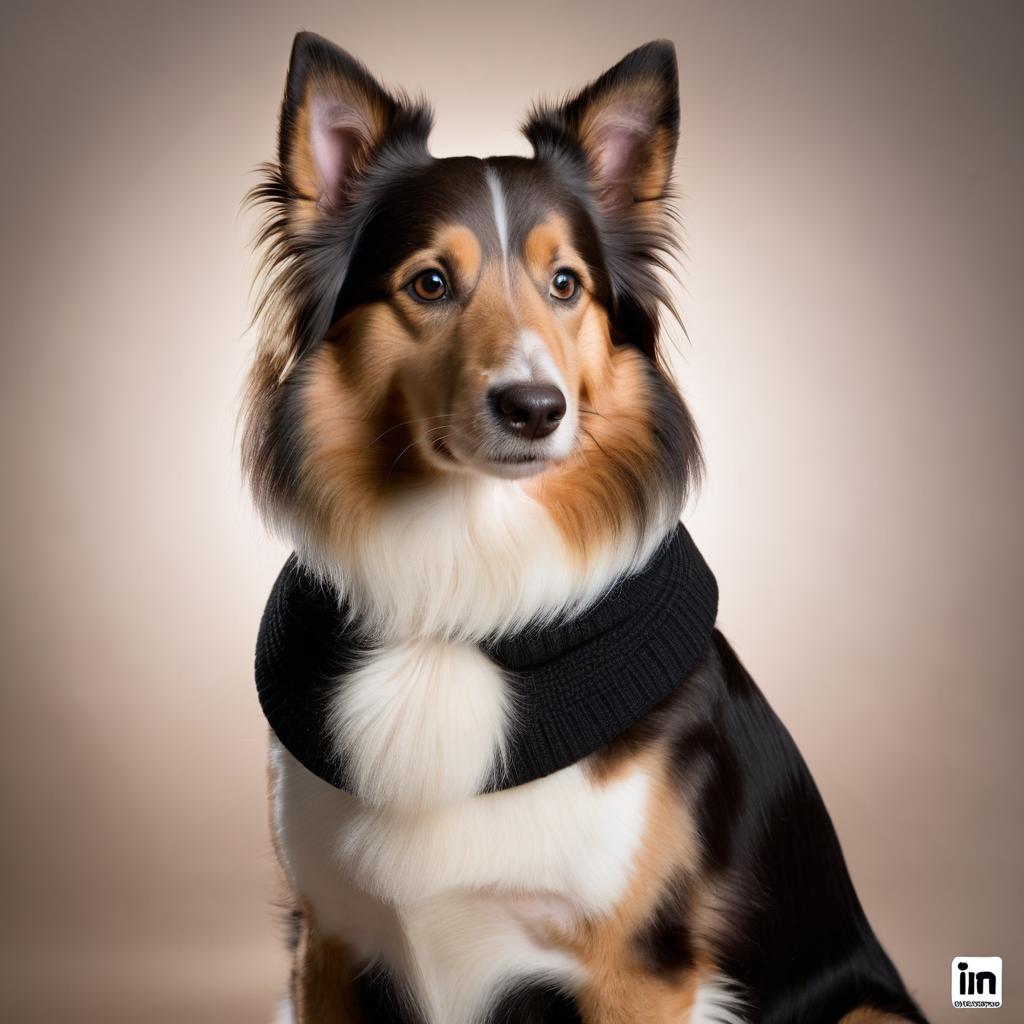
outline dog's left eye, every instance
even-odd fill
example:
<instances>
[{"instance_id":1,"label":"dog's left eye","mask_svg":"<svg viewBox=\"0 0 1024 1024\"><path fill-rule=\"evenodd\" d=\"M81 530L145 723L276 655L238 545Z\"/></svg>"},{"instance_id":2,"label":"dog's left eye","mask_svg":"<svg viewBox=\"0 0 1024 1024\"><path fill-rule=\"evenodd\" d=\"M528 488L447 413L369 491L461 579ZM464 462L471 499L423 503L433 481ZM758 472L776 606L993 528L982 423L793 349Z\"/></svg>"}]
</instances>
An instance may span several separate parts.
<instances>
[{"instance_id":1,"label":"dog's left eye","mask_svg":"<svg viewBox=\"0 0 1024 1024\"><path fill-rule=\"evenodd\" d=\"M421 301L432 302L445 298L448 293L448 285L444 276L439 270L431 269L418 274L412 281L410 287L415 297Z\"/></svg>"},{"instance_id":2,"label":"dog's left eye","mask_svg":"<svg viewBox=\"0 0 1024 1024\"><path fill-rule=\"evenodd\" d=\"M561 301L569 301L577 295L580 285L580 281L576 274L564 268L557 271L552 278L549 291L551 296Z\"/></svg>"}]
</instances>

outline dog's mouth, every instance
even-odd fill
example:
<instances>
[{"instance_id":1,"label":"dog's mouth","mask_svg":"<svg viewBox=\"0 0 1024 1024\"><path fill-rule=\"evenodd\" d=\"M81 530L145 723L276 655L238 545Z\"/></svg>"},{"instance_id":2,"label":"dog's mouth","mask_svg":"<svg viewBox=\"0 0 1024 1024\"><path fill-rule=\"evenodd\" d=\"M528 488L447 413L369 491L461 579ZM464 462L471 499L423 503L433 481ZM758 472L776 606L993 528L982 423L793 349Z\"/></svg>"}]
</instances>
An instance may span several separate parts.
<instances>
[{"instance_id":1,"label":"dog's mouth","mask_svg":"<svg viewBox=\"0 0 1024 1024\"><path fill-rule=\"evenodd\" d=\"M522 451L518 452L498 452L490 453L478 452L471 456L465 456L455 451L447 440L440 438L430 442L429 448L434 458L435 463L448 470L460 470L474 471L501 478L520 479L535 475L547 469L554 459L539 452Z\"/></svg>"}]
</instances>

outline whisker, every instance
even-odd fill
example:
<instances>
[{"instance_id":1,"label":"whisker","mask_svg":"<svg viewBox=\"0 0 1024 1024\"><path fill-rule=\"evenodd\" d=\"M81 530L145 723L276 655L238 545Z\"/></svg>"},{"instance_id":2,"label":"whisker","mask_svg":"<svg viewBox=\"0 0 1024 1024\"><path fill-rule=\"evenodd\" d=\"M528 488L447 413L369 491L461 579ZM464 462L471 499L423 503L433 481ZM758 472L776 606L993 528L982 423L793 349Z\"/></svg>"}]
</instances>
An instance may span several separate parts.
<instances>
[{"instance_id":1,"label":"whisker","mask_svg":"<svg viewBox=\"0 0 1024 1024\"><path fill-rule=\"evenodd\" d=\"M404 454L416 445L418 441L414 441L404 447L389 468L385 478L385 485L390 479L390 477L397 464Z\"/></svg>"},{"instance_id":2,"label":"whisker","mask_svg":"<svg viewBox=\"0 0 1024 1024\"><path fill-rule=\"evenodd\" d=\"M387 434L401 427L410 425L416 423L425 422L430 420L448 418L448 414L438 414L433 416L417 417L395 424L385 430L366 445L366 447L371 447Z\"/></svg>"},{"instance_id":3,"label":"whisker","mask_svg":"<svg viewBox=\"0 0 1024 1024\"><path fill-rule=\"evenodd\" d=\"M432 443L438 441L445 442L451 435L450 431L446 433L438 433L442 431L448 431L448 426L446 423L425 429L425 436L436 435L432 440ZM391 476L399 461L407 452L417 444L417 440L413 440L410 444L406 445L391 464L385 477L385 484L389 481Z\"/></svg>"},{"instance_id":4,"label":"whisker","mask_svg":"<svg viewBox=\"0 0 1024 1024\"><path fill-rule=\"evenodd\" d=\"M607 420L607 416L596 409L585 405L581 402L580 407L580 412L586 414L593 415L601 418Z\"/></svg>"},{"instance_id":5,"label":"whisker","mask_svg":"<svg viewBox=\"0 0 1024 1024\"><path fill-rule=\"evenodd\" d=\"M610 459L611 457L605 448L600 443L591 431L581 424L580 428L590 439L606 457Z\"/></svg>"}]
</instances>

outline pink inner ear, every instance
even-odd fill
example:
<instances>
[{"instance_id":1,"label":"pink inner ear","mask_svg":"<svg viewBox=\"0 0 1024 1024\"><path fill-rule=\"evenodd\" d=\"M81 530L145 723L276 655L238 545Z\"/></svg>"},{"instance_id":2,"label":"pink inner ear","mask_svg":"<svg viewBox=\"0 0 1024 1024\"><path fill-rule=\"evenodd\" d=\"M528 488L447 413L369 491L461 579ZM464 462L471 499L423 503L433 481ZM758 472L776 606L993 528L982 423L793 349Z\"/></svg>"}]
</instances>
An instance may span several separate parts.
<instances>
[{"instance_id":1,"label":"pink inner ear","mask_svg":"<svg viewBox=\"0 0 1024 1024\"><path fill-rule=\"evenodd\" d=\"M637 177L641 173L652 135L652 112L647 103L637 97L619 97L599 112L588 133L594 171L601 192L613 200L627 201L632 199Z\"/></svg>"},{"instance_id":2,"label":"pink inner ear","mask_svg":"<svg viewBox=\"0 0 1024 1024\"><path fill-rule=\"evenodd\" d=\"M641 157L646 141L646 135L637 127L618 124L600 131L596 149L596 174L603 186L617 191L632 187L633 179L639 167Z\"/></svg>"},{"instance_id":3,"label":"pink inner ear","mask_svg":"<svg viewBox=\"0 0 1024 1024\"><path fill-rule=\"evenodd\" d=\"M311 152L321 184L320 204L328 207L336 205L342 196L356 156L361 146L366 144L369 134L365 121L355 108L327 98L314 98L310 120L310 140Z\"/></svg>"}]
</instances>

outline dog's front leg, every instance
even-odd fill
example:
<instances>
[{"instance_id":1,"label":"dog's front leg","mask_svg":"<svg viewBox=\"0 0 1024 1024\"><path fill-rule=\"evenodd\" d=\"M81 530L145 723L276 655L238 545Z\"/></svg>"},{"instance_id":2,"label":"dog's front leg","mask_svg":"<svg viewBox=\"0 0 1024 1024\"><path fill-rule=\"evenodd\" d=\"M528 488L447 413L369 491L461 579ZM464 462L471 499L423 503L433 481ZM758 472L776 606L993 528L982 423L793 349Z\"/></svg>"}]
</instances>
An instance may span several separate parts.
<instances>
[{"instance_id":1,"label":"dog's front leg","mask_svg":"<svg viewBox=\"0 0 1024 1024\"><path fill-rule=\"evenodd\" d=\"M292 1012L294 1024L365 1024L357 1006L352 981L353 975L351 957L344 945L336 939L322 937L316 932L315 925L308 915L302 915L292 968L291 987Z\"/></svg>"},{"instance_id":2,"label":"dog's front leg","mask_svg":"<svg viewBox=\"0 0 1024 1024\"><path fill-rule=\"evenodd\" d=\"M701 979L707 974L691 957L684 943L674 943L671 936L664 936L664 948L655 949L647 937L617 914L603 920L580 921L566 927L550 908L558 903L552 898L543 903L519 900L514 903L518 916L533 940L542 948L559 950L567 954L579 965L584 981L572 991L582 1024L687 1024L696 1003Z\"/></svg>"},{"instance_id":3,"label":"dog's front leg","mask_svg":"<svg viewBox=\"0 0 1024 1024\"><path fill-rule=\"evenodd\" d=\"M575 995L582 1024L686 1024L696 1003L699 976L696 970L682 970L667 976L660 976L640 966L626 962L613 962L601 966L591 963L588 972L590 979L587 985Z\"/></svg>"}]
</instances>

